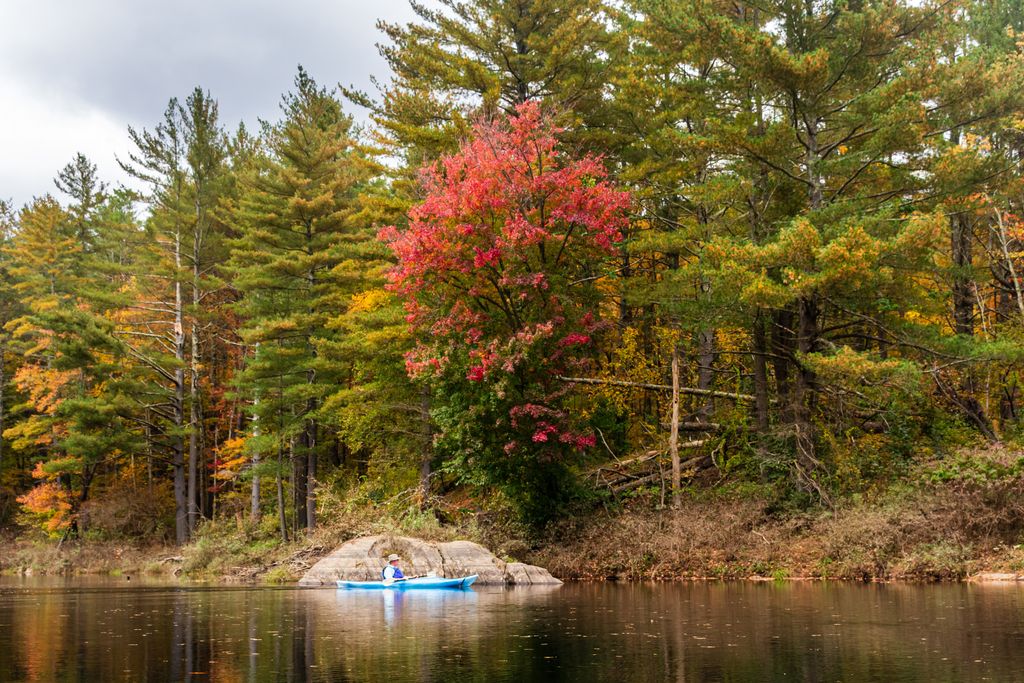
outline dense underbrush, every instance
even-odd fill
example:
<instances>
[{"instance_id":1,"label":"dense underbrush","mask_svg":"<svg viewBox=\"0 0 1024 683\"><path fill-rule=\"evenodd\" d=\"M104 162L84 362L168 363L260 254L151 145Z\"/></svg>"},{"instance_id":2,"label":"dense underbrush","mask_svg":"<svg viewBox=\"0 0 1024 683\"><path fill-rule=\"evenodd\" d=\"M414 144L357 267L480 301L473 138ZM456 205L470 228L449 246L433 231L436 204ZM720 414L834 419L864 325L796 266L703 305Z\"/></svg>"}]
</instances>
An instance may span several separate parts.
<instances>
[{"instance_id":1,"label":"dense underbrush","mask_svg":"<svg viewBox=\"0 0 1024 683\"><path fill-rule=\"evenodd\" d=\"M591 504L536 536L465 499L434 500L431 509L422 510L409 499L372 500L357 488L342 493L323 488L318 529L297 539L283 540L276 516L266 515L256 524L239 514L204 523L185 548L90 538L57 544L51 540L10 537L3 541L0 572L50 574L147 572L196 580L231 580L276 583L294 581L318 559L344 541L366 534L410 535L430 540L470 539L484 544L501 557L537 563L568 580L666 580L684 578L819 578L865 580L958 580L980 571L1024 572L1024 454L1006 449L986 449L923 464L894 483L836 501L831 507L798 505L772 485L726 480L687 488L677 509L662 507L663 494L654 489L596 506Z\"/></svg>"},{"instance_id":2,"label":"dense underbrush","mask_svg":"<svg viewBox=\"0 0 1024 683\"><path fill-rule=\"evenodd\" d=\"M587 518L579 518L559 524L531 557L560 577L576 579L669 579L683 577L739 577L956 580L981 570L1024 571L1024 458L1018 453L996 449L962 454L948 460L923 465L909 477L868 496L851 496L828 508L793 509L781 504L772 487L747 485L689 489L678 509L655 509L652 501L640 498Z\"/></svg>"}]
</instances>

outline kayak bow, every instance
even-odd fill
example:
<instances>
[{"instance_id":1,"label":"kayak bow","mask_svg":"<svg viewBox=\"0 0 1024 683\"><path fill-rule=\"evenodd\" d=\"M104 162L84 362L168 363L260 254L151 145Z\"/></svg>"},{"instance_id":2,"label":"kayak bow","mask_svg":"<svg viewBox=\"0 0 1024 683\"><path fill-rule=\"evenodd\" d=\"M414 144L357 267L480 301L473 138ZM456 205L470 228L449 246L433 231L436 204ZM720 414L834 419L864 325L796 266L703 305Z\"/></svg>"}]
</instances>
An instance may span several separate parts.
<instances>
[{"instance_id":1,"label":"kayak bow","mask_svg":"<svg viewBox=\"0 0 1024 683\"><path fill-rule=\"evenodd\" d=\"M387 588L404 590L415 589L466 589L477 579L478 574L465 577L457 578L448 578L426 577L406 579L400 579L387 582L383 581L350 581L336 580L337 587L345 589L383 589Z\"/></svg>"}]
</instances>

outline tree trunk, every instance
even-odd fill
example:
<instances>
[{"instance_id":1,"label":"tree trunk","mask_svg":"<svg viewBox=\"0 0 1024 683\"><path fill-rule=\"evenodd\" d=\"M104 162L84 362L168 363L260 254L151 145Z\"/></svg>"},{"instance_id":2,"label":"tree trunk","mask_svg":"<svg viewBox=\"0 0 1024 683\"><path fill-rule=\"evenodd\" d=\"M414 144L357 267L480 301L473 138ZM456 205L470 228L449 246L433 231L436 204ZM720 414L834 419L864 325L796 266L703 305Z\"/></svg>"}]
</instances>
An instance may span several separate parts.
<instances>
[{"instance_id":1,"label":"tree trunk","mask_svg":"<svg viewBox=\"0 0 1024 683\"><path fill-rule=\"evenodd\" d=\"M201 468L201 453L199 445L200 431L203 427L201 411L202 409L199 380L200 351L199 328L197 318L201 301L200 280L201 267L200 263L203 213L199 200L201 192L197 189L196 222L193 231L191 263L192 261L192 306L190 327L191 349L189 364L189 402L190 406L189 425L189 474L188 487L189 509L188 521L190 533L194 532L201 515L201 505L200 498L203 494L199 487Z\"/></svg>"},{"instance_id":2,"label":"tree trunk","mask_svg":"<svg viewBox=\"0 0 1024 683\"><path fill-rule=\"evenodd\" d=\"M715 329L706 327L697 334L698 360L698 390L710 392L714 382L713 364L715 357ZM695 419L699 422L705 422L709 421L714 408L713 395L709 393L702 404L695 413Z\"/></svg>"},{"instance_id":3,"label":"tree trunk","mask_svg":"<svg viewBox=\"0 0 1024 683\"><path fill-rule=\"evenodd\" d=\"M771 361L775 380L775 392L783 407L781 418L784 424L791 424L791 412L789 404L782 399L790 395L792 378L790 372L790 368L793 363L794 339L794 317L793 312L787 309L772 312L770 343L772 357Z\"/></svg>"},{"instance_id":4,"label":"tree trunk","mask_svg":"<svg viewBox=\"0 0 1024 683\"><path fill-rule=\"evenodd\" d=\"M87 526L83 520L80 524L80 513L84 503L88 500L91 487L98 465L98 462L88 466L83 466L82 475L82 487L76 507L76 513L74 519L75 530L77 534L83 533L87 530Z\"/></svg>"},{"instance_id":5,"label":"tree trunk","mask_svg":"<svg viewBox=\"0 0 1024 683\"><path fill-rule=\"evenodd\" d=\"M419 490L418 495L421 510L426 506L429 499L432 456L432 431L430 417L430 394L428 388L423 387L420 392L420 414L423 443L420 463L419 484Z\"/></svg>"},{"instance_id":6,"label":"tree trunk","mask_svg":"<svg viewBox=\"0 0 1024 683\"><path fill-rule=\"evenodd\" d=\"M318 426L316 420L307 420L304 437L306 456L306 528L313 530L316 526L316 483L317 461L317 446Z\"/></svg>"},{"instance_id":7,"label":"tree trunk","mask_svg":"<svg viewBox=\"0 0 1024 683\"><path fill-rule=\"evenodd\" d=\"M759 308L754 317L751 333L754 392L755 396L754 415L757 433L764 436L770 428L770 409L767 356L769 351L766 319L767 311ZM759 165L757 176L747 200L751 241L757 245L763 245L766 239L766 226L762 216L768 172L764 165ZM756 114L756 124L750 133L755 136L764 135L763 107L758 97L751 97L749 105L752 112Z\"/></svg>"},{"instance_id":8,"label":"tree trunk","mask_svg":"<svg viewBox=\"0 0 1024 683\"><path fill-rule=\"evenodd\" d=\"M950 217L951 250L952 264L954 268L952 290L954 330L957 335L973 336L974 332L975 293L973 279L971 275L972 257L972 229L970 218L966 212L957 212Z\"/></svg>"},{"instance_id":9,"label":"tree trunk","mask_svg":"<svg viewBox=\"0 0 1024 683\"><path fill-rule=\"evenodd\" d=\"M305 453L295 453L295 442L293 438L289 444L290 458L292 465L293 491L293 508L294 512L293 527L297 535L298 530L307 528L307 510L306 505L307 489L308 460ZM305 442L305 431L302 438Z\"/></svg>"},{"instance_id":10,"label":"tree trunk","mask_svg":"<svg viewBox=\"0 0 1024 683\"><path fill-rule=\"evenodd\" d=\"M767 364L766 355L768 351L764 317L759 311L753 322L752 337L752 357L755 401L754 407L756 428L759 434L766 434L769 428L769 405Z\"/></svg>"},{"instance_id":11,"label":"tree trunk","mask_svg":"<svg viewBox=\"0 0 1024 683\"><path fill-rule=\"evenodd\" d=\"M182 284L178 275L181 267L181 240L180 231L176 231L174 242L174 254L176 270L174 282L175 297L174 306L174 341L175 357L180 366L175 369L173 406L175 434L173 438L173 450L172 463L174 471L174 488L176 511L176 540L179 545L187 543L190 537L189 515L190 505L189 498L186 491L184 443L182 433L184 426L184 395L185 379L184 374L185 346L183 316Z\"/></svg>"},{"instance_id":12,"label":"tree trunk","mask_svg":"<svg viewBox=\"0 0 1024 683\"><path fill-rule=\"evenodd\" d=\"M279 525L282 541L287 543L289 539L286 516L285 500L283 486L283 444L278 440L278 463L276 479L277 504L279 515Z\"/></svg>"},{"instance_id":13,"label":"tree trunk","mask_svg":"<svg viewBox=\"0 0 1024 683\"><path fill-rule=\"evenodd\" d=\"M1000 413L1001 429L1005 432L1007 427L1017 421L1018 417L1018 411L1016 404L1019 392L1015 378L1004 387L1001 393L999 409Z\"/></svg>"},{"instance_id":14,"label":"tree trunk","mask_svg":"<svg viewBox=\"0 0 1024 683\"><path fill-rule=\"evenodd\" d=\"M188 476L188 526L190 535L196 528L200 517L199 496L199 480L200 476L198 439L199 419L196 356L197 352L196 327L193 323L191 327L192 337L192 356L190 360L189 377L189 433Z\"/></svg>"},{"instance_id":15,"label":"tree trunk","mask_svg":"<svg viewBox=\"0 0 1024 683\"><path fill-rule=\"evenodd\" d=\"M800 357L813 351L817 340L819 311L817 293L803 294L796 301L796 368L791 399L792 421L798 468L801 477L808 479L808 483L820 492L814 477L818 462L816 456L816 437L811 419L811 404L815 390L813 374ZM808 194L809 210L814 211L821 209L824 203L823 188L825 180L818 167L819 162L818 129L820 121L815 115L806 119L806 172L809 185Z\"/></svg>"},{"instance_id":16,"label":"tree trunk","mask_svg":"<svg viewBox=\"0 0 1024 683\"><path fill-rule=\"evenodd\" d=\"M810 404L814 387L814 374L798 359L798 365L793 386L791 410L797 456L802 466L809 472L816 469L817 463L815 448L816 439L810 415ZM802 355L812 352L816 341L818 325L818 307L817 298L813 296L800 297L797 304L798 324L796 344L798 353Z\"/></svg>"},{"instance_id":17,"label":"tree trunk","mask_svg":"<svg viewBox=\"0 0 1024 683\"><path fill-rule=\"evenodd\" d=\"M250 502L250 513L251 519L254 524L258 523L260 519L260 480L259 475L254 472L259 472L260 456L258 448L253 454L251 467L254 473L251 479ZM260 435L259 419L257 415L253 415L253 437L258 442ZM254 407L258 407L259 402L257 398L254 401Z\"/></svg>"},{"instance_id":18,"label":"tree trunk","mask_svg":"<svg viewBox=\"0 0 1024 683\"><path fill-rule=\"evenodd\" d=\"M199 446L198 451L200 455L200 489L199 489L201 505L200 512L201 518L208 519L214 519L217 491L213 477L215 464L212 460L208 465L205 458L208 452L217 452L221 444L219 432L219 425L215 425L214 430L212 446L208 448L205 438L205 429L200 430ZM202 408L200 408L200 425L204 425Z\"/></svg>"},{"instance_id":19,"label":"tree trunk","mask_svg":"<svg viewBox=\"0 0 1024 683\"><path fill-rule=\"evenodd\" d=\"M713 365L715 358L715 342L716 332L714 328L707 327L700 330L697 335L697 347L698 381L697 388L706 391L710 391L714 383ZM697 206L697 217L706 244L712 240L710 215L707 209L703 204ZM699 422L706 422L710 420L714 407L713 396L709 394L705 400L695 412L695 419ZM699 298L705 301L710 298L711 282L707 277L701 276L699 283ZM700 174L701 182L705 180L708 174L705 167Z\"/></svg>"},{"instance_id":20,"label":"tree trunk","mask_svg":"<svg viewBox=\"0 0 1024 683\"><path fill-rule=\"evenodd\" d=\"M680 504L681 472L679 454L679 387L680 383L679 370L679 345L674 343L673 348L671 369L672 379L671 411L670 426L670 450L672 473L671 487L672 491L672 506L677 509Z\"/></svg>"},{"instance_id":21,"label":"tree trunk","mask_svg":"<svg viewBox=\"0 0 1024 683\"><path fill-rule=\"evenodd\" d=\"M296 529L302 529L315 527L316 446L317 426L311 416L318 407L317 398L308 398L305 407L306 420L303 435L303 445L304 451L295 462L295 491ZM309 306L306 311L311 319L315 319L316 310L313 303L316 292L317 280L316 267L312 265L306 273L307 295L309 299ZM317 356L316 348L308 332L305 340L310 366L306 374L306 382L311 388L316 382L316 371L312 368ZM304 225L305 229L306 253L308 257L313 258L313 224L307 219Z\"/></svg>"},{"instance_id":22,"label":"tree trunk","mask_svg":"<svg viewBox=\"0 0 1024 683\"><path fill-rule=\"evenodd\" d=\"M954 328L956 334L969 337L974 337L976 293L976 287L971 270L973 262L973 227L969 214L964 210L950 216L951 254L953 271L952 297ZM973 370L968 366L963 372L959 392L962 396L959 403L966 415L991 442L998 438L983 406L977 398L977 389Z\"/></svg>"}]
</instances>

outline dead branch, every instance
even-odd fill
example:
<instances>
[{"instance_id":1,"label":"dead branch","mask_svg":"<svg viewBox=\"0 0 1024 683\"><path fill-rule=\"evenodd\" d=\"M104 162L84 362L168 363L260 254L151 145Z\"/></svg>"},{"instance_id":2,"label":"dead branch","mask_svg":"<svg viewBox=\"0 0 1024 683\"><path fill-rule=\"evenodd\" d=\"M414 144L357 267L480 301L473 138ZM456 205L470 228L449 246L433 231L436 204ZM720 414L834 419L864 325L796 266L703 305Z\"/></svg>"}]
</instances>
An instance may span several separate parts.
<instances>
[{"instance_id":1,"label":"dead branch","mask_svg":"<svg viewBox=\"0 0 1024 683\"><path fill-rule=\"evenodd\" d=\"M668 385L655 384L596 378L580 378L557 376L559 380L572 383L583 384L617 386L662 391L671 391L672 387ZM702 389L687 387L680 387L678 392L689 395L723 398L746 401L755 401L755 396L747 394Z\"/></svg>"}]
</instances>

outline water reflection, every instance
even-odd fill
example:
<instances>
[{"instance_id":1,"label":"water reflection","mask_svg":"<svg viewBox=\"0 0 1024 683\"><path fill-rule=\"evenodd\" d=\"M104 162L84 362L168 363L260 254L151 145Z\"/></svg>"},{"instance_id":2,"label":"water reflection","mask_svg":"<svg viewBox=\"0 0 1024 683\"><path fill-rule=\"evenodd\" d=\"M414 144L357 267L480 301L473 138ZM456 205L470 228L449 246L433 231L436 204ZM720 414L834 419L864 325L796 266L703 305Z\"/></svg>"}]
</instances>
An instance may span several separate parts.
<instances>
[{"instance_id":1,"label":"water reflection","mask_svg":"<svg viewBox=\"0 0 1024 683\"><path fill-rule=\"evenodd\" d=\"M410 618L419 619L443 620L457 610L462 618L475 609L477 593L472 590L425 590L403 591L399 590L367 591L338 590L334 596L340 610L352 612L372 611L375 604L381 604L383 608L383 619L388 631L400 626L404 604L412 611Z\"/></svg>"},{"instance_id":2,"label":"water reflection","mask_svg":"<svg viewBox=\"0 0 1024 683\"><path fill-rule=\"evenodd\" d=\"M0 681L463 681L813 681L1008 681L1022 679L1020 663L1024 644L1024 589L1016 587L938 586L865 586L841 584L798 584L574 585L545 589L410 592L156 587L4 580L0 585Z\"/></svg>"}]
</instances>

